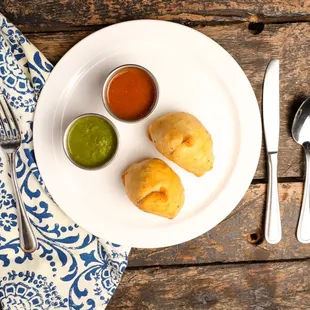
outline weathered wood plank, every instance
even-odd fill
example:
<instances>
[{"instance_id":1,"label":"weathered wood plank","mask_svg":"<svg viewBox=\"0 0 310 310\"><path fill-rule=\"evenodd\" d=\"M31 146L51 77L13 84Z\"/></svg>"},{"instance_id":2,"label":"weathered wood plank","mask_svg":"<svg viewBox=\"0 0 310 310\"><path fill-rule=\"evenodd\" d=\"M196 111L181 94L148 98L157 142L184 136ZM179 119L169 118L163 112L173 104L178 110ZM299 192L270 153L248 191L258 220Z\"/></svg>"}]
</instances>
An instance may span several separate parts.
<instances>
[{"instance_id":1,"label":"weathered wood plank","mask_svg":"<svg viewBox=\"0 0 310 310\"><path fill-rule=\"evenodd\" d=\"M120 285L107 308L108 310L119 309L129 309L140 310L144 309L169 310L193 309L198 310L215 309L228 310L251 309L309 309L310 299L310 261L301 261L301 262L225 265L162 269L152 268L144 270L127 270Z\"/></svg>"},{"instance_id":2,"label":"weathered wood plank","mask_svg":"<svg viewBox=\"0 0 310 310\"><path fill-rule=\"evenodd\" d=\"M295 112L300 104L309 94L308 88L310 79L310 71L307 66L310 62L310 55L308 51L310 44L310 24L306 23L298 24L274 24L266 25L264 31L258 35L254 35L249 32L247 28L247 23L237 25L209 27L199 28L200 31L214 39L224 47L239 63L247 75L255 91L259 104L261 103L262 83L266 66L272 57L276 57L280 59L281 63L281 132L279 162L279 176L283 178L290 177L302 177L304 173L304 160L301 147L296 144L291 137L290 132L291 123ZM53 63L56 63L63 54L74 44L90 33L85 31L83 32L43 34L29 34L29 38L38 46ZM258 178L266 178L265 159L264 147L255 177Z\"/></svg>"},{"instance_id":3,"label":"weathered wood plank","mask_svg":"<svg viewBox=\"0 0 310 310\"><path fill-rule=\"evenodd\" d=\"M189 0L185 1L171 0L161 0L147 1L143 0L129 1L108 0L104 1L100 0L48 0L43 2L40 0L29 0L17 1L5 0L0 2L0 11L2 12L24 31L48 31L63 30L86 26L94 26L105 25L127 20L138 19L160 19L179 22L184 24L193 25L209 23L245 21L249 21L258 20L267 22L300 21L310 20L310 6L308 1L291 0L279 1L281 0L259 1L245 0L241 1L235 0L232 1L228 0L206 0L202 1L198 0Z\"/></svg>"},{"instance_id":4,"label":"weathered wood plank","mask_svg":"<svg viewBox=\"0 0 310 310\"><path fill-rule=\"evenodd\" d=\"M144 266L194 264L224 262L261 261L291 259L298 259L310 257L310 246L297 241L295 235L300 208L303 185L302 183L282 183L279 187L279 193L281 204L281 211L283 235L282 241L276 245L271 245L266 242L263 237L263 228L266 193L266 185L262 184L258 185L252 185L243 199L238 206L224 221L207 233L191 241L177 246L157 249L133 249L130 256L129 264L131 267Z\"/></svg>"},{"instance_id":5,"label":"weathered wood plank","mask_svg":"<svg viewBox=\"0 0 310 310\"><path fill-rule=\"evenodd\" d=\"M42 51L47 58L55 65L60 59L73 45L77 43L84 38L93 32L87 31L80 31L78 32L69 32L47 33L41 33L35 34L37 33L26 34L27 38Z\"/></svg>"}]
</instances>

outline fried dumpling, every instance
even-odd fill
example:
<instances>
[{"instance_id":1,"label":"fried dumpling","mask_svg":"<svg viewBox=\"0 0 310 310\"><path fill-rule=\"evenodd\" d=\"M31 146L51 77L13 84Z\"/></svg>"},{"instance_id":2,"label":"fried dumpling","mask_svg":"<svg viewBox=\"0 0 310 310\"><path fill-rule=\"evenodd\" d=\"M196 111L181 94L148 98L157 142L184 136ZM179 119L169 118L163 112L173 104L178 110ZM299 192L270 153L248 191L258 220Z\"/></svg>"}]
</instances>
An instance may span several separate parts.
<instances>
[{"instance_id":1,"label":"fried dumpling","mask_svg":"<svg viewBox=\"0 0 310 310\"><path fill-rule=\"evenodd\" d=\"M178 176L166 163L159 159L149 159L133 164L122 174L123 183L128 197L137 207L143 211L167 218L172 219L179 213L184 203L184 189L180 179Z\"/></svg>"},{"instance_id":2,"label":"fried dumpling","mask_svg":"<svg viewBox=\"0 0 310 310\"><path fill-rule=\"evenodd\" d=\"M181 167L197 176L201 176L213 168L214 157L212 152L213 144L211 136L199 120L194 116L188 113L182 112L171 113L158 118L150 124L148 132L150 140L152 141L159 152L172 161Z\"/></svg>"}]
</instances>

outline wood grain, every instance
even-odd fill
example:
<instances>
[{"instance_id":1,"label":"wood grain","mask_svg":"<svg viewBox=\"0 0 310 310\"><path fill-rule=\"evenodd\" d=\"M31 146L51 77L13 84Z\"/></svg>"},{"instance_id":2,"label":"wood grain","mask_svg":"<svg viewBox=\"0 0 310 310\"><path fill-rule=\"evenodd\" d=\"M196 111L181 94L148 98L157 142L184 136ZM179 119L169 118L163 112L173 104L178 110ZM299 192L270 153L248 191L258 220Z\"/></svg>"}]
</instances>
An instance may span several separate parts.
<instances>
[{"instance_id":1,"label":"wood grain","mask_svg":"<svg viewBox=\"0 0 310 310\"><path fill-rule=\"evenodd\" d=\"M147 309L166 310L196 310L217 309L226 310L255 309L259 310L268 309L309 309L310 297L310 284L309 280L310 274L310 260L303 261L256 264L241 264L172 268L153 268L142 270L127 270L119 287L106 310L121 309L143 310Z\"/></svg>"},{"instance_id":2,"label":"wood grain","mask_svg":"<svg viewBox=\"0 0 310 310\"><path fill-rule=\"evenodd\" d=\"M309 94L310 71L309 66L310 23L283 24L283 22L310 22L310 2L306 0L272 0L268 1L238 0L195 0L181 1L173 0L135 1L101 0L46 0L43 4L40 0L0 1L0 11L25 32L39 32L28 34L29 39L55 64L67 50L94 30L103 26L126 20L147 18L173 21L194 27L218 42L236 59L249 78L261 108L261 94L263 77L266 66L272 57L279 58L281 63L281 132L279 162L279 175L282 182L279 187L283 233L283 240L277 245L269 245L263 239L263 227L266 191L266 184L254 184L266 181L264 146L255 177L257 180L251 186L237 208L219 225L204 235L178 246L159 249L133 249L128 268L119 287L107 309L158 309L163 310L196 309L308 309L310 301L310 285L308 280L310 275L310 247L297 242L295 236L296 226L301 203L303 182L287 183L288 179L301 180L304 174L302 149L295 144L290 136L290 129L293 117L298 107ZM258 36L248 31L249 22L264 22L264 29Z\"/></svg>"},{"instance_id":3,"label":"wood grain","mask_svg":"<svg viewBox=\"0 0 310 310\"><path fill-rule=\"evenodd\" d=\"M221 223L207 233L191 241L172 247L156 249L133 249L130 256L129 266L133 267L144 266L172 265L191 264L200 264L220 262L270 261L288 259L300 259L310 257L310 246L306 244L302 244L297 241L295 235L300 208L303 188L303 183L282 183L279 187L279 195L281 203L282 231L283 237L280 243L276 245L271 245L264 241L263 234L266 192L266 185L262 184L256 185L252 185L236 209Z\"/></svg>"},{"instance_id":4,"label":"wood grain","mask_svg":"<svg viewBox=\"0 0 310 310\"><path fill-rule=\"evenodd\" d=\"M236 25L196 28L203 33L214 39L220 44L235 58L247 75L253 87L260 106L262 97L262 86L265 69L269 61L273 57L279 58L281 65L281 132L279 156L279 178L302 178L304 174L304 157L301 147L295 143L291 137L290 128L295 112L304 99L310 95L309 89L310 73L308 66L310 62L309 48L310 44L310 24L304 23L274 24L266 25L264 31L258 35L254 35L248 31L246 24L236 24ZM28 34L29 39L54 63L72 46L92 32L84 31L82 32L71 32ZM260 179L266 179L265 158L264 145L255 178Z\"/></svg>"},{"instance_id":5,"label":"wood grain","mask_svg":"<svg viewBox=\"0 0 310 310\"><path fill-rule=\"evenodd\" d=\"M296 21L310 21L310 4L308 0L287 0L283 1L279 0L261 1L245 0L241 1L235 0L203 0L205 1L195 0L180 1L176 0L155 0L151 1L139 0L132 1L104 0L47 0L43 2L40 0L27 0L19 1L5 0L0 2L0 11L2 12L24 31L46 31L65 30L83 27L84 26L100 26L133 19L157 19L173 21L189 25L194 25L210 23L214 24L226 22L255 21L273 22Z\"/></svg>"}]
</instances>

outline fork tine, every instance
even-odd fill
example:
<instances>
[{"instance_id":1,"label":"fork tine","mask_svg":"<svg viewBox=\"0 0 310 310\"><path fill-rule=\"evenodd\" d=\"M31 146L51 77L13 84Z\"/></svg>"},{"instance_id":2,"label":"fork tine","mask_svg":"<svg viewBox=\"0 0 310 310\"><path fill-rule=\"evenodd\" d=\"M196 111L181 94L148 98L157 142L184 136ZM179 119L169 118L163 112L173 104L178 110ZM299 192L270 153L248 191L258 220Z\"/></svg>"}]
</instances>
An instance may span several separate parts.
<instances>
[{"instance_id":1,"label":"fork tine","mask_svg":"<svg viewBox=\"0 0 310 310\"><path fill-rule=\"evenodd\" d=\"M0 114L0 120L1 130L4 132L0 134L0 135L4 140L8 139L7 131L6 130L4 125L4 121L3 121L1 113Z\"/></svg>"},{"instance_id":2,"label":"fork tine","mask_svg":"<svg viewBox=\"0 0 310 310\"><path fill-rule=\"evenodd\" d=\"M15 116L10 105L9 105L4 96L3 97L3 98L6 104L6 106L8 110L11 117L10 116L10 121L11 119L13 125L13 129L14 137L17 138L21 136L20 130Z\"/></svg>"},{"instance_id":3,"label":"fork tine","mask_svg":"<svg viewBox=\"0 0 310 310\"><path fill-rule=\"evenodd\" d=\"M21 134L19 126L16 118L12 110L11 106L7 103L7 105L9 112L11 116L11 119L15 127L14 128L14 137L16 138L21 137Z\"/></svg>"},{"instance_id":4,"label":"fork tine","mask_svg":"<svg viewBox=\"0 0 310 310\"><path fill-rule=\"evenodd\" d=\"M7 137L10 139L13 135L12 129L9 122L7 114L4 108L4 106L6 103L5 101L4 103L4 98L1 94L0 98L1 116L2 123L6 133Z\"/></svg>"},{"instance_id":5,"label":"fork tine","mask_svg":"<svg viewBox=\"0 0 310 310\"><path fill-rule=\"evenodd\" d=\"M19 131L18 126L15 119L13 114L10 108L8 103L7 103L5 98L2 94L0 97L0 102L1 108L6 118L9 129L9 135L12 137L17 138L18 134L19 136ZM4 120L3 121L4 123Z\"/></svg>"},{"instance_id":6,"label":"fork tine","mask_svg":"<svg viewBox=\"0 0 310 310\"><path fill-rule=\"evenodd\" d=\"M8 134L7 126L5 120L5 116L1 102L1 94L0 97L0 123L3 131L3 135L5 139L9 139L10 138Z\"/></svg>"}]
</instances>

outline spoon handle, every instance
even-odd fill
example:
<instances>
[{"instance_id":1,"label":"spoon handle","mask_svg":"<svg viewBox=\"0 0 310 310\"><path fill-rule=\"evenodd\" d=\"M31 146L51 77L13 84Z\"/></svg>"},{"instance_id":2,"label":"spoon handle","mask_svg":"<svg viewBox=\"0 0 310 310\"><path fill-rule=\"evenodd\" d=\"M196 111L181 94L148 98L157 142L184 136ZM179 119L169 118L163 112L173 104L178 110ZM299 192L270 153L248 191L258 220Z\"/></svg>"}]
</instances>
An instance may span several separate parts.
<instances>
[{"instance_id":1,"label":"spoon handle","mask_svg":"<svg viewBox=\"0 0 310 310\"><path fill-rule=\"evenodd\" d=\"M305 153L306 161L306 172L304 190L303 196L303 200L300 214L299 219L297 230L297 238L299 242L304 243L310 243L310 196L309 198L310 190L310 186L309 182L310 176L310 144L308 143L304 143L303 145Z\"/></svg>"},{"instance_id":2,"label":"spoon handle","mask_svg":"<svg viewBox=\"0 0 310 310\"><path fill-rule=\"evenodd\" d=\"M268 166L269 174L267 194L266 219L265 217L265 237L267 242L271 244L276 244L282 239L281 224L280 209L279 204L278 191L277 168L277 152L272 153L268 153Z\"/></svg>"}]
</instances>

